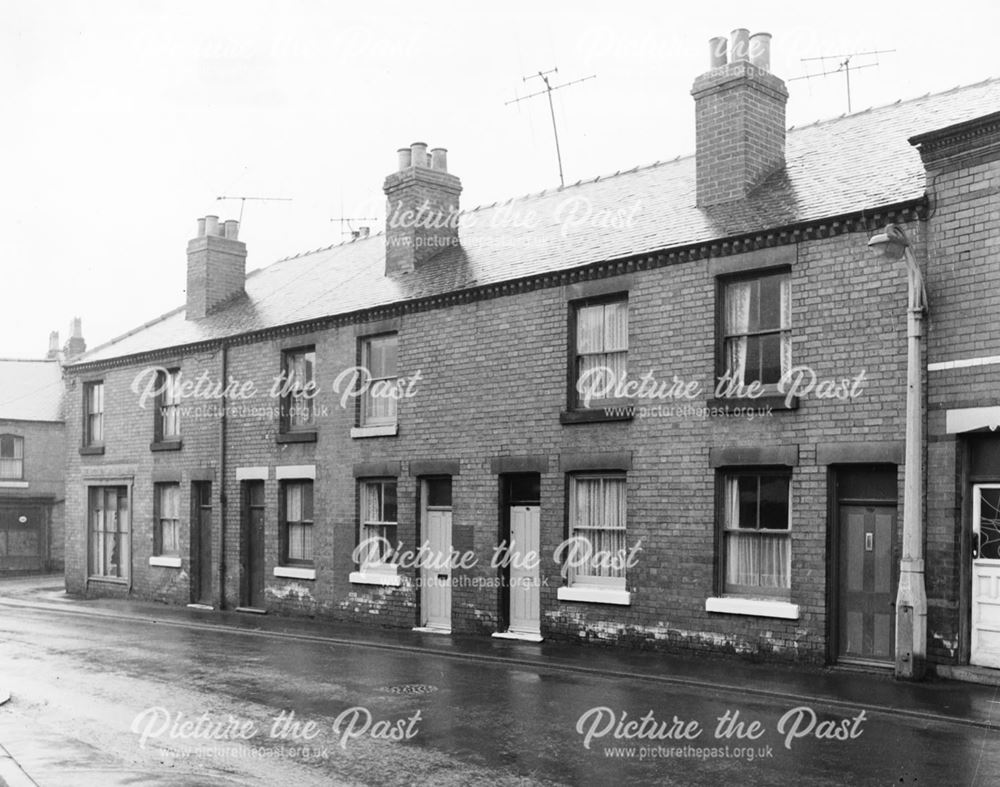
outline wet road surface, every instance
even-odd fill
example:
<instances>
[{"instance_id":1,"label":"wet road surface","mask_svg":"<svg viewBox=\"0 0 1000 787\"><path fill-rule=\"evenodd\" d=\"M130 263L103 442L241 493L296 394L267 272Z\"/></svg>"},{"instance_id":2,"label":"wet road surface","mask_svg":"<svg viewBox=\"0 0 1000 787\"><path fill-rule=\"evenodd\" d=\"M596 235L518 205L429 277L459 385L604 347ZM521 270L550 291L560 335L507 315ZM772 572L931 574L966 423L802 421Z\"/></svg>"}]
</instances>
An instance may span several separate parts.
<instances>
[{"instance_id":1,"label":"wet road surface","mask_svg":"<svg viewBox=\"0 0 1000 787\"><path fill-rule=\"evenodd\" d=\"M410 650L342 644L269 633L90 615L0 604L0 680L12 693L12 701L0 708L0 741L40 785L191 784L303 785L356 784L539 784L828 785L855 784L988 785L1000 783L1000 733L986 722L963 723L961 712L863 707L853 701L795 695L769 696L765 680L750 694L692 680L683 685L537 666ZM992 703L1000 720L1000 694L984 687L982 702Z\"/></svg>"}]
</instances>

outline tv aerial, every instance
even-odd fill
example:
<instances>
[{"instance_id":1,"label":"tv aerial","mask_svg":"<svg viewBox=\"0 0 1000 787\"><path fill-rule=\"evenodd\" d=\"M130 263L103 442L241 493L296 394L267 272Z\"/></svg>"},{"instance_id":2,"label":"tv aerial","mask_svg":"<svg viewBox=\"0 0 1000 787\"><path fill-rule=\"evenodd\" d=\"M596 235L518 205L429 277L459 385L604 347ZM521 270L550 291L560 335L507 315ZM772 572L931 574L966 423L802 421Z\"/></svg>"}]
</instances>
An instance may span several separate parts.
<instances>
[{"instance_id":1,"label":"tv aerial","mask_svg":"<svg viewBox=\"0 0 1000 787\"><path fill-rule=\"evenodd\" d=\"M844 54L826 55L801 59L801 62L820 62L823 69L820 73L802 75L788 80L793 81L825 77L842 73L845 78L847 102L847 113L852 112L851 86L851 72L881 65L877 57L882 54L895 53L895 49L888 50L874 50ZM854 65L852 61L856 58L864 58L874 57L874 62L865 62L859 65ZM831 62L837 62L836 67L831 67Z\"/></svg>"},{"instance_id":2,"label":"tv aerial","mask_svg":"<svg viewBox=\"0 0 1000 787\"><path fill-rule=\"evenodd\" d=\"M518 103L542 95L547 95L553 129L561 187L565 186L557 126L552 97L552 93L557 90L574 85L596 78L596 74L556 85L550 83L549 75L558 73L558 67L545 71L539 71L535 74L523 77L522 82L527 83L529 79L541 79L546 89L505 102L505 106Z\"/></svg>"}]
</instances>

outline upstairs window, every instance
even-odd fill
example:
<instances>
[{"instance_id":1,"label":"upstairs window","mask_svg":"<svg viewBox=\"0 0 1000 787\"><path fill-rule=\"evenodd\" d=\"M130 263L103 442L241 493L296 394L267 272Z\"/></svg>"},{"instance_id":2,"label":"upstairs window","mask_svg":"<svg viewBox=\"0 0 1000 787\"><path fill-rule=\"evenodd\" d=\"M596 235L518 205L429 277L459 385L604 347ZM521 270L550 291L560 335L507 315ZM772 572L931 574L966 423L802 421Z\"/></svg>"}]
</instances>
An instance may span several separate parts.
<instances>
[{"instance_id":1,"label":"upstairs window","mask_svg":"<svg viewBox=\"0 0 1000 787\"><path fill-rule=\"evenodd\" d=\"M8 434L0 435L0 479L9 480L21 480L23 476L23 452L24 442L23 437Z\"/></svg>"},{"instance_id":2,"label":"upstairs window","mask_svg":"<svg viewBox=\"0 0 1000 787\"><path fill-rule=\"evenodd\" d=\"M721 335L722 339L720 377L727 376L730 383L748 385L755 382L765 385L775 385L791 367L791 276L787 271L728 281L722 285Z\"/></svg>"},{"instance_id":3,"label":"upstairs window","mask_svg":"<svg viewBox=\"0 0 1000 787\"><path fill-rule=\"evenodd\" d=\"M398 378L397 366L398 334L392 333L363 339L361 345L362 365L370 376L370 382L362 400L361 419L361 426L391 426L397 424L397 401L394 395Z\"/></svg>"},{"instance_id":4,"label":"upstairs window","mask_svg":"<svg viewBox=\"0 0 1000 787\"><path fill-rule=\"evenodd\" d=\"M156 412L157 416L155 437L159 441L174 440L180 437L180 370L161 370L157 375L157 389Z\"/></svg>"},{"instance_id":5,"label":"upstairs window","mask_svg":"<svg viewBox=\"0 0 1000 787\"><path fill-rule=\"evenodd\" d=\"M288 431L315 429L314 395L316 390L315 375L315 349L310 347L285 351L283 355L283 370L286 382L282 402L282 416L283 428Z\"/></svg>"},{"instance_id":6,"label":"upstairs window","mask_svg":"<svg viewBox=\"0 0 1000 787\"><path fill-rule=\"evenodd\" d=\"M601 302L583 302L575 305L573 339L574 388L572 396L574 407L579 408L604 406L614 401L613 391L616 385L626 377L629 334L627 296Z\"/></svg>"},{"instance_id":7,"label":"upstairs window","mask_svg":"<svg viewBox=\"0 0 1000 787\"><path fill-rule=\"evenodd\" d=\"M104 385L102 381L87 382L84 386L84 446L99 446L104 444Z\"/></svg>"}]
</instances>

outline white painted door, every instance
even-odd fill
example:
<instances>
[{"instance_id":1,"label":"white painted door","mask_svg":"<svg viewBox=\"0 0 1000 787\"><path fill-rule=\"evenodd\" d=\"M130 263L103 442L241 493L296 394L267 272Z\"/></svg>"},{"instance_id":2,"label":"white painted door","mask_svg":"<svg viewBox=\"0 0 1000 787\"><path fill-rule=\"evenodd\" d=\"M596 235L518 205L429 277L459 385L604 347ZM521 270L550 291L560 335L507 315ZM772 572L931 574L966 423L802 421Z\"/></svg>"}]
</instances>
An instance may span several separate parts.
<instances>
[{"instance_id":1,"label":"white painted door","mask_svg":"<svg viewBox=\"0 0 1000 787\"><path fill-rule=\"evenodd\" d=\"M973 540L972 591L972 620L970 664L1000 669L1000 484L983 484L973 486Z\"/></svg>"},{"instance_id":2,"label":"white painted door","mask_svg":"<svg viewBox=\"0 0 1000 787\"><path fill-rule=\"evenodd\" d=\"M519 634L540 635L539 545L540 519L540 510L538 506L512 506L510 510L510 566L509 570L510 590L509 632Z\"/></svg>"},{"instance_id":3,"label":"white painted door","mask_svg":"<svg viewBox=\"0 0 1000 787\"><path fill-rule=\"evenodd\" d=\"M430 552L429 565L422 566L421 572L423 593L422 597L423 625L429 628L451 631L451 569L450 560L452 545L452 509L443 507L428 507L426 511L427 539Z\"/></svg>"}]
</instances>

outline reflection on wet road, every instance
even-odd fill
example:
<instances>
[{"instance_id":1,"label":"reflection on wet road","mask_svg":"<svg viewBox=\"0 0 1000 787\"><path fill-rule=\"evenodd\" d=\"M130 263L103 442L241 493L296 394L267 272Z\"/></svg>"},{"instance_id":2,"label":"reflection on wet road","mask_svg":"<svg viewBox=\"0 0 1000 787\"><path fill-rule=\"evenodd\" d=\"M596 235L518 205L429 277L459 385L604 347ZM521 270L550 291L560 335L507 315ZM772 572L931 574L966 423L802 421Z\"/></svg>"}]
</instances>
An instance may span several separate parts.
<instances>
[{"instance_id":1,"label":"reflection on wet road","mask_svg":"<svg viewBox=\"0 0 1000 787\"><path fill-rule=\"evenodd\" d=\"M130 783L181 784L663 784L701 785L734 784L990 784L1000 777L1000 736L993 730L936 719L868 712L845 705L799 702L697 686L677 686L549 669L238 632L3 607L0 611L0 674L15 698L0 710L0 739L42 785Z\"/></svg>"}]
</instances>

